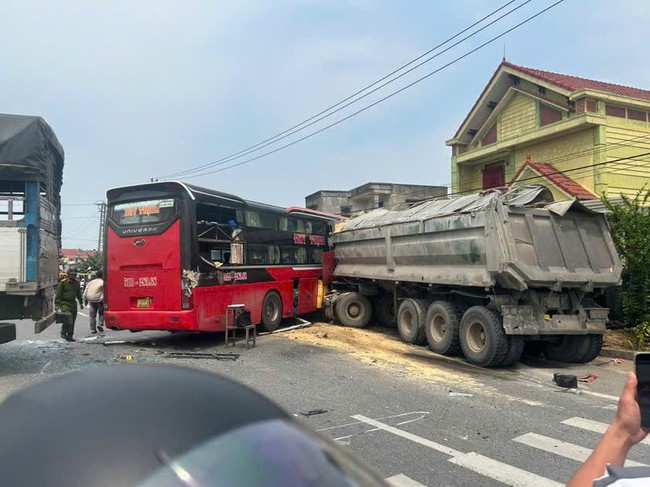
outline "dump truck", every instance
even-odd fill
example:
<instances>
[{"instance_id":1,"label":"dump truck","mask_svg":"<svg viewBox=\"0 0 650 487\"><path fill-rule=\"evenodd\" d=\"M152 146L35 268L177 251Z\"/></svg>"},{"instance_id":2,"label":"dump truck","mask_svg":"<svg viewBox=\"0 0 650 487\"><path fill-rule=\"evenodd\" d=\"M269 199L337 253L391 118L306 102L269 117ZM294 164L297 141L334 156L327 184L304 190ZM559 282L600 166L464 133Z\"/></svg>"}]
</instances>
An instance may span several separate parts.
<instances>
[{"instance_id":1,"label":"dump truck","mask_svg":"<svg viewBox=\"0 0 650 487\"><path fill-rule=\"evenodd\" d=\"M330 291L325 300L326 314L346 326L364 327L373 321L397 328L400 338L407 343L428 345L432 351L445 355L462 354L470 363L484 367L507 366L519 361L526 343L542 351L551 360L586 364L600 353L609 310L597 304L597 298L606 288L620 284L622 266L611 237L605 215L591 210L575 200L554 202L548 187L532 186L428 201L403 209L377 209L343 223L332 235L333 250L324 256L324 280Z\"/></svg>"}]
</instances>

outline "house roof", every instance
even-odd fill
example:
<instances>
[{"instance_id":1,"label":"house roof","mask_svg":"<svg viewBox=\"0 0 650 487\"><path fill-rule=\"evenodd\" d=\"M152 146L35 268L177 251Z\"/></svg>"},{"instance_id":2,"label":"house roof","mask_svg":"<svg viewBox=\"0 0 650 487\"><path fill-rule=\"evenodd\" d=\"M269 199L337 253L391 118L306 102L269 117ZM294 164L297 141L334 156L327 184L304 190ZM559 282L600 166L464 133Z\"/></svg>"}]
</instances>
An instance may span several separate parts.
<instances>
[{"instance_id":1,"label":"house roof","mask_svg":"<svg viewBox=\"0 0 650 487\"><path fill-rule=\"evenodd\" d=\"M519 169L511 182L515 183L526 168L530 168L535 172L561 190L571 196L575 197L580 200L591 200L598 199L596 196L562 172L556 169L555 167L548 163L534 162L529 158Z\"/></svg>"},{"instance_id":2,"label":"house roof","mask_svg":"<svg viewBox=\"0 0 650 487\"><path fill-rule=\"evenodd\" d=\"M650 100L650 90L646 90L617 84L562 74L520 66L504 61L500 66L507 66L514 70L518 71L559 87L571 91L577 91L583 89L588 89L612 94L622 96Z\"/></svg>"},{"instance_id":3,"label":"house roof","mask_svg":"<svg viewBox=\"0 0 650 487\"><path fill-rule=\"evenodd\" d=\"M78 249L61 249L61 253L63 257L70 258L78 258L76 257L86 258L90 256L95 254L95 252L93 251L85 251Z\"/></svg>"},{"instance_id":4,"label":"house roof","mask_svg":"<svg viewBox=\"0 0 650 487\"><path fill-rule=\"evenodd\" d=\"M615 95L633 98L650 102L650 90L646 90L617 84L551 72L517 65L503 60L499 65L472 107L459 127L452 140L446 141L448 145L458 142L468 144L474 136L468 136L465 131L471 123L475 124L474 129L478 130L492 113L492 109L486 106L486 101L499 102L513 85L508 75L516 74L533 82L538 81L555 87L567 96L572 93L580 90L587 89Z\"/></svg>"}]
</instances>

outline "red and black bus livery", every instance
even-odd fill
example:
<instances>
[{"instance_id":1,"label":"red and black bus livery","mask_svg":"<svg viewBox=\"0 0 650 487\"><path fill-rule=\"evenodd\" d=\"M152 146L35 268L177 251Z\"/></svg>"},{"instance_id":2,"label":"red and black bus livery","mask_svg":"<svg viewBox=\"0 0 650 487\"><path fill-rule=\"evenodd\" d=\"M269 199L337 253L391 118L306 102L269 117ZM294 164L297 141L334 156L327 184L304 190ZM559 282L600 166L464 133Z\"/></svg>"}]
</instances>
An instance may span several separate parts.
<instances>
[{"instance_id":1,"label":"red and black bus livery","mask_svg":"<svg viewBox=\"0 0 650 487\"><path fill-rule=\"evenodd\" d=\"M227 305L243 304L250 310L253 323L262 325L268 330L275 330L283 318L312 312L321 307L324 290L321 279L323 253L328 251L329 226L335 216L301 208L284 208L248 201L236 196L179 182L157 182L112 189L107 192L108 208L105 238L106 268L105 317L107 326L114 329L146 330L224 331Z\"/></svg>"}]
</instances>

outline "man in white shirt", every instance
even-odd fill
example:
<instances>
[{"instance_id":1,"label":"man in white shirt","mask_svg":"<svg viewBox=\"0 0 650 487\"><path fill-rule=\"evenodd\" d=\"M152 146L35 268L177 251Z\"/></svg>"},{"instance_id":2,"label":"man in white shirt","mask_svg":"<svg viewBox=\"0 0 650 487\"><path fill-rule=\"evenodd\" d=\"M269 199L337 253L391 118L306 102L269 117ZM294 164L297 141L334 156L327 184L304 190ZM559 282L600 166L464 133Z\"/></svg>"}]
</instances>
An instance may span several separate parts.
<instances>
[{"instance_id":1,"label":"man in white shirt","mask_svg":"<svg viewBox=\"0 0 650 487\"><path fill-rule=\"evenodd\" d=\"M104 333L104 306L103 302L104 294L103 270L98 270L95 274L95 278L90 281L85 287L83 295L84 303L89 306L89 310L91 334ZM99 320L96 319L99 314Z\"/></svg>"}]
</instances>

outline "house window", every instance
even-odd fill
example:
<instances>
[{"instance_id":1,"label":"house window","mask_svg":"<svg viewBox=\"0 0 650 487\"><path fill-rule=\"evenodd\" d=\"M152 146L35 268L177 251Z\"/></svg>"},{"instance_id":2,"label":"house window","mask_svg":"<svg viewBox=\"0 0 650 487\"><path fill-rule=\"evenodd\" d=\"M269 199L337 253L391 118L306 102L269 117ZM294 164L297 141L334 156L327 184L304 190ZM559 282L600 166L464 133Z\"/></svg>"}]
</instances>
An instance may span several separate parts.
<instances>
[{"instance_id":1,"label":"house window","mask_svg":"<svg viewBox=\"0 0 650 487\"><path fill-rule=\"evenodd\" d=\"M628 108L627 111L627 118L633 120L644 121L645 123L646 119L646 112L632 109Z\"/></svg>"},{"instance_id":2,"label":"house window","mask_svg":"<svg viewBox=\"0 0 650 487\"><path fill-rule=\"evenodd\" d=\"M625 108L617 106L615 106L607 104L606 107L606 115L611 116L624 118L626 117Z\"/></svg>"},{"instance_id":3,"label":"house window","mask_svg":"<svg viewBox=\"0 0 650 487\"><path fill-rule=\"evenodd\" d=\"M552 108L546 104L540 103L540 126L544 126L562 120L562 114L559 110Z\"/></svg>"},{"instance_id":4,"label":"house window","mask_svg":"<svg viewBox=\"0 0 650 487\"><path fill-rule=\"evenodd\" d=\"M483 138L480 145L484 146L492 144L496 142L497 140L497 127L495 123L489 130Z\"/></svg>"},{"instance_id":5,"label":"house window","mask_svg":"<svg viewBox=\"0 0 650 487\"><path fill-rule=\"evenodd\" d=\"M483 174L483 190L497 187L501 187L505 185L505 168L503 164L499 163L500 164L485 166L483 169L482 176Z\"/></svg>"}]
</instances>

